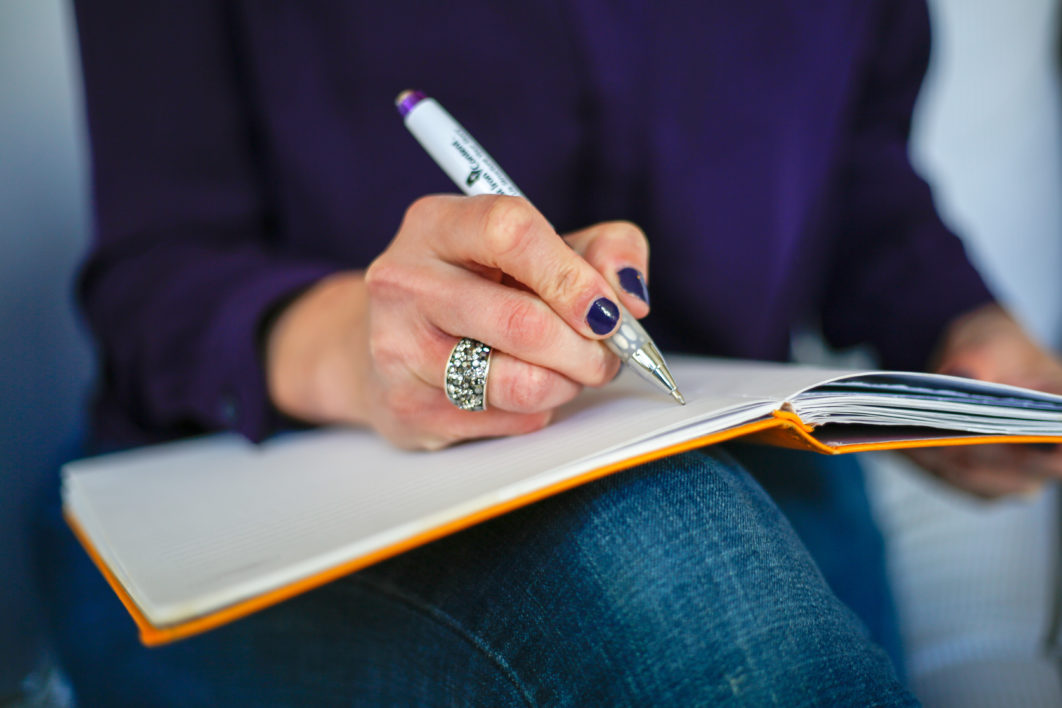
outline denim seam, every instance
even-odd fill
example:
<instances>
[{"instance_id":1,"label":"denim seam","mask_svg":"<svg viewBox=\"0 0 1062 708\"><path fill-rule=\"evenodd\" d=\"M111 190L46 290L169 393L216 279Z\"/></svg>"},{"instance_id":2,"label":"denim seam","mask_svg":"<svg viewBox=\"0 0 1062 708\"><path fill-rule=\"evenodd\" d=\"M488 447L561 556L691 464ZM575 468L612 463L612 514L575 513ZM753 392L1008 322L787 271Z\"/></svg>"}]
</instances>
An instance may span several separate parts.
<instances>
[{"instance_id":1,"label":"denim seam","mask_svg":"<svg viewBox=\"0 0 1062 708\"><path fill-rule=\"evenodd\" d=\"M515 670L500 653L496 651L482 638L466 630L463 625L450 615L427 603L420 601L417 597L386 586L366 578L355 575L352 579L359 584L366 586L407 606L432 620L472 646L476 651L482 655L501 672L523 698L526 706L535 707L534 700Z\"/></svg>"}]
</instances>

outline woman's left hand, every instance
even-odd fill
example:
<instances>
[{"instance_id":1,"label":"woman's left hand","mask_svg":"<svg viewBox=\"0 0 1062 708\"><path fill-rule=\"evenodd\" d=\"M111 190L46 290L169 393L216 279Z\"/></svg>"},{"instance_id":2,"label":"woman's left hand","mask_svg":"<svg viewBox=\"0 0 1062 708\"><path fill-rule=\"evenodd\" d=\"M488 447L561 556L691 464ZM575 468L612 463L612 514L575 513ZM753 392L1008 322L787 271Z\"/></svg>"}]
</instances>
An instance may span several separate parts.
<instances>
[{"instance_id":1,"label":"woman's left hand","mask_svg":"<svg viewBox=\"0 0 1062 708\"><path fill-rule=\"evenodd\" d=\"M957 319L946 331L934 368L938 372L1062 394L1062 361L1034 341L1019 323L1000 306L992 304L973 311ZM1033 494L1049 479L1062 479L1062 446L1000 444L919 449L908 452L910 457L935 475L957 487L982 498L993 498L1008 494Z\"/></svg>"}]
</instances>

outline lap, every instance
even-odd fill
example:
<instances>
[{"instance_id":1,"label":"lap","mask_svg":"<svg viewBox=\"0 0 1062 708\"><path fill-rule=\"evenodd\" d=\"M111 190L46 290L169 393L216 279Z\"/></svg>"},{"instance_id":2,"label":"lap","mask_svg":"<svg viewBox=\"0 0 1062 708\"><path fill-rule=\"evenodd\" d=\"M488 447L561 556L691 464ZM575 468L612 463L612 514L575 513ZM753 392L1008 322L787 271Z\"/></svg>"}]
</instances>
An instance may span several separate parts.
<instances>
[{"instance_id":1,"label":"lap","mask_svg":"<svg viewBox=\"0 0 1062 708\"><path fill-rule=\"evenodd\" d=\"M61 553L59 567L77 570L49 584L66 666L86 704L123 704L135 699L157 705L284 704L639 704L840 704L907 700L880 649L874 646L853 614L834 597L789 524L759 486L724 453L717 450L674 457L600 480L415 550L203 636L158 649L140 648L123 610L77 548ZM90 648L93 638L108 640L103 647Z\"/></svg>"}]
</instances>

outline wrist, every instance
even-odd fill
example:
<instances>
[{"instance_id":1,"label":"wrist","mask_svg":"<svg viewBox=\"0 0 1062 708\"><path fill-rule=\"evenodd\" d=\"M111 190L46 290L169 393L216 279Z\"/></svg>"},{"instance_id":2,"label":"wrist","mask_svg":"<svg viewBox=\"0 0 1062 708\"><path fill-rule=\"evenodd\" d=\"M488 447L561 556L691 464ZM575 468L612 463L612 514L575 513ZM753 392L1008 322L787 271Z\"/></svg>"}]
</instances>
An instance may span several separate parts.
<instances>
[{"instance_id":1,"label":"wrist","mask_svg":"<svg viewBox=\"0 0 1062 708\"><path fill-rule=\"evenodd\" d=\"M264 360L269 397L274 406L284 415L313 424L365 422L360 403L362 385L360 380L367 358L364 334L367 304L363 273L346 271L323 278L286 305L273 319L264 335Z\"/></svg>"}]
</instances>

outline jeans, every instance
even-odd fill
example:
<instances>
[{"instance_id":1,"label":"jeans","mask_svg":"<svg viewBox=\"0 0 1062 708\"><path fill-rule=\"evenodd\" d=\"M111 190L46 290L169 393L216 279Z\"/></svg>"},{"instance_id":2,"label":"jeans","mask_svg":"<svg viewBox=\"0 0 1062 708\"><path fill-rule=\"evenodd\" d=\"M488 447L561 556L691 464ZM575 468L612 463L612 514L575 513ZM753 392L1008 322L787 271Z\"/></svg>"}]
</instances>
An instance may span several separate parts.
<instances>
[{"instance_id":1,"label":"jeans","mask_svg":"<svg viewBox=\"0 0 1062 708\"><path fill-rule=\"evenodd\" d=\"M705 705L864 706L916 705L864 623L838 599L780 509L728 451L715 447L662 460L585 485L412 551L201 636L152 650L141 647L123 609L66 530L55 524L44 537L47 558L41 572L61 658L82 706L359 705ZM814 466L802 452L763 453L733 448L756 464Z\"/></svg>"}]
</instances>

